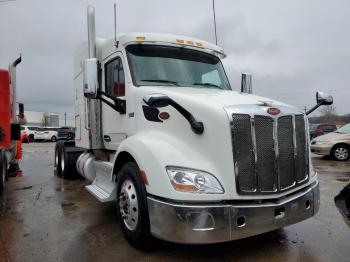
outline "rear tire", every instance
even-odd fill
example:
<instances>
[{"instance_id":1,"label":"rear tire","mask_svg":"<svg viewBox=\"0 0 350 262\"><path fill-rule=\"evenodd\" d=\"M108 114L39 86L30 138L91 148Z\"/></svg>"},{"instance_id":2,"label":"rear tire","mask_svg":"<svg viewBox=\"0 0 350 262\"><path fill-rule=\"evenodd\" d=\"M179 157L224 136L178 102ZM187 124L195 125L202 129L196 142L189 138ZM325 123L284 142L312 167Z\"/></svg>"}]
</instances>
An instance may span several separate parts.
<instances>
[{"instance_id":1,"label":"rear tire","mask_svg":"<svg viewBox=\"0 0 350 262\"><path fill-rule=\"evenodd\" d=\"M34 136L35 135L31 134L29 136L29 142L34 142L35 138L34 140Z\"/></svg>"},{"instance_id":2,"label":"rear tire","mask_svg":"<svg viewBox=\"0 0 350 262\"><path fill-rule=\"evenodd\" d=\"M60 156L60 164L61 172L62 176L66 179L71 179L79 177L79 174L77 170L76 165L77 160L79 157L84 151L83 149L76 147L74 142L66 142L62 141L63 146L62 147Z\"/></svg>"},{"instance_id":3,"label":"rear tire","mask_svg":"<svg viewBox=\"0 0 350 262\"><path fill-rule=\"evenodd\" d=\"M54 171L55 175L60 176L58 177L62 176L61 161L62 148L64 147L64 143L62 141L58 141L55 146L54 164Z\"/></svg>"},{"instance_id":4,"label":"rear tire","mask_svg":"<svg viewBox=\"0 0 350 262\"><path fill-rule=\"evenodd\" d=\"M66 151L65 153L66 149L64 145L61 150L60 158L60 162L61 174L62 175L64 179L68 179L69 177L69 171L67 166L67 162Z\"/></svg>"},{"instance_id":5,"label":"rear tire","mask_svg":"<svg viewBox=\"0 0 350 262\"><path fill-rule=\"evenodd\" d=\"M150 233L150 227L146 189L143 182L140 177L140 171L136 163L130 162L124 165L118 173L116 207L117 205L117 213L120 219L120 225L123 233L128 242L137 249L149 249L153 238Z\"/></svg>"},{"instance_id":6,"label":"rear tire","mask_svg":"<svg viewBox=\"0 0 350 262\"><path fill-rule=\"evenodd\" d=\"M56 142L57 141L57 137L56 136L52 136L51 138L51 142Z\"/></svg>"},{"instance_id":7,"label":"rear tire","mask_svg":"<svg viewBox=\"0 0 350 262\"><path fill-rule=\"evenodd\" d=\"M349 159L350 155L350 147L344 144L340 144L333 147L331 154L334 159L340 161L345 161Z\"/></svg>"}]
</instances>

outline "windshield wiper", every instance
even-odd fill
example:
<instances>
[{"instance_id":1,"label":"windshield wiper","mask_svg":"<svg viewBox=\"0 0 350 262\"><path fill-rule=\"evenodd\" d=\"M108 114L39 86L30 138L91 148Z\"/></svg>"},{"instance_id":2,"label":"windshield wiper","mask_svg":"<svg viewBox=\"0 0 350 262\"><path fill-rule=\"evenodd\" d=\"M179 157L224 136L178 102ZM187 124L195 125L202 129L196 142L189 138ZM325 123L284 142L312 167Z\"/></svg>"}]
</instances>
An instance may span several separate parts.
<instances>
[{"instance_id":1,"label":"windshield wiper","mask_svg":"<svg viewBox=\"0 0 350 262\"><path fill-rule=\"evenodd\" d=\"M199 85L211 87L220 88L222 87L211 83L193 83L193 85Z\"/></svg>"},{"instance_id":2,"label":"windshield wiper","mask_svg":"<svg viewBox=\"0 0 350 262\"><path fill-rule=\"evenodd\" d=\"M178 84L177 82L168 80L156 79L144 79L139 81L149 82L153 82L166 83L172 84L177 86Z\"/></svg>"}]
</instances>

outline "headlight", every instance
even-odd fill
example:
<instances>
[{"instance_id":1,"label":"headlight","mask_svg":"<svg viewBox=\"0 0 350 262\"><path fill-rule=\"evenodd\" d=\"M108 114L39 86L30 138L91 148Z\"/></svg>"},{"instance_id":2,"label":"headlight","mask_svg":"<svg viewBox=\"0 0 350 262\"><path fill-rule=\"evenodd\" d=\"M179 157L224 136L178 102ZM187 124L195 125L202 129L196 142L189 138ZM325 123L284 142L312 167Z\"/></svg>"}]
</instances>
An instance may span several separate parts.
<instances>
[{"instance_id":1,"label":"headlight","mask_svg":"<svg viewBox=\"0 0 350 262\"><path fill-rule=\"evenodd\" d=\"M175 190L185 192L197 193L218 194L223 194L224 190L218 180L212 175L206 172L198 170L184 168L180 167L175 167L169 166L165 168L170 179L171 183Z\"/></svg>"}]
</instances>

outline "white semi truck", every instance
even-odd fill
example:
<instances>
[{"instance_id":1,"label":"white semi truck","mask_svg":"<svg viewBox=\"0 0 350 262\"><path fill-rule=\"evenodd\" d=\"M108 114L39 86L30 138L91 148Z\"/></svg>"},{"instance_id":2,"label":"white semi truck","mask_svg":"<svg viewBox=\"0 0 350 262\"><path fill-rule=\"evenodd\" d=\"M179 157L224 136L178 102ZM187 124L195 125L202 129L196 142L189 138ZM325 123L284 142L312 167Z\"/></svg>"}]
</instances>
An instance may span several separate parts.
<instances>
[{"instance_id":1,"label":"white semi truck","mask_svg":"<svg viewBox=\"0 0 350 262\"><path fill-rule=\"evenodd\" d=\"M85 188L101 202L115 201L123 233L129 242L136 247L148 246L151 236L173 242L195 244L222 242L246 237L273 230L302 221L315 215L319 207L319 185L316 172L312 166L309 152L308 123L306 116L301 110L280 102L251 94L251 78L244 74L240 93L232 90L221 62L226 55L220 47L198 39L182 36L164 34L136 33L120 34L111 39L95 39L94 8L90 6L88 10L88 43L82 45L76 53L74 74L76 111L75 119L76 127L75 141L58 141L55 152L55 166L57 174L68 177L77 172L93 183ZM320 91L317 95L317 106L332 103L332 97Z\"/></svg>"}]
</instances>

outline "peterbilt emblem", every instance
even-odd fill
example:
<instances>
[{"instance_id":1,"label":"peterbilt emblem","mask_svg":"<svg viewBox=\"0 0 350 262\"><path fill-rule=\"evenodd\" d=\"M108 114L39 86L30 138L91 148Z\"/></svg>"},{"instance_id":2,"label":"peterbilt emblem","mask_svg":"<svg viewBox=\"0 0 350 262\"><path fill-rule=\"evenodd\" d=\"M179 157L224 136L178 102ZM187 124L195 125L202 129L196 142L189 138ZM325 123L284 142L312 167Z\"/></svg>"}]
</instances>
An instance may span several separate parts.
<instances>
[{"instance_id":1,"label":"peterbilt emblem","mask_svg":"<svg viewBox=\"0 0 350 262\"><path fill-rule=\"evenodd\" d=\"M267 113L271 115L275 115L273 116L280 114L281 113L280 109L272 107L271 107L267 109Z\"/></svg>"}]
</instances>

